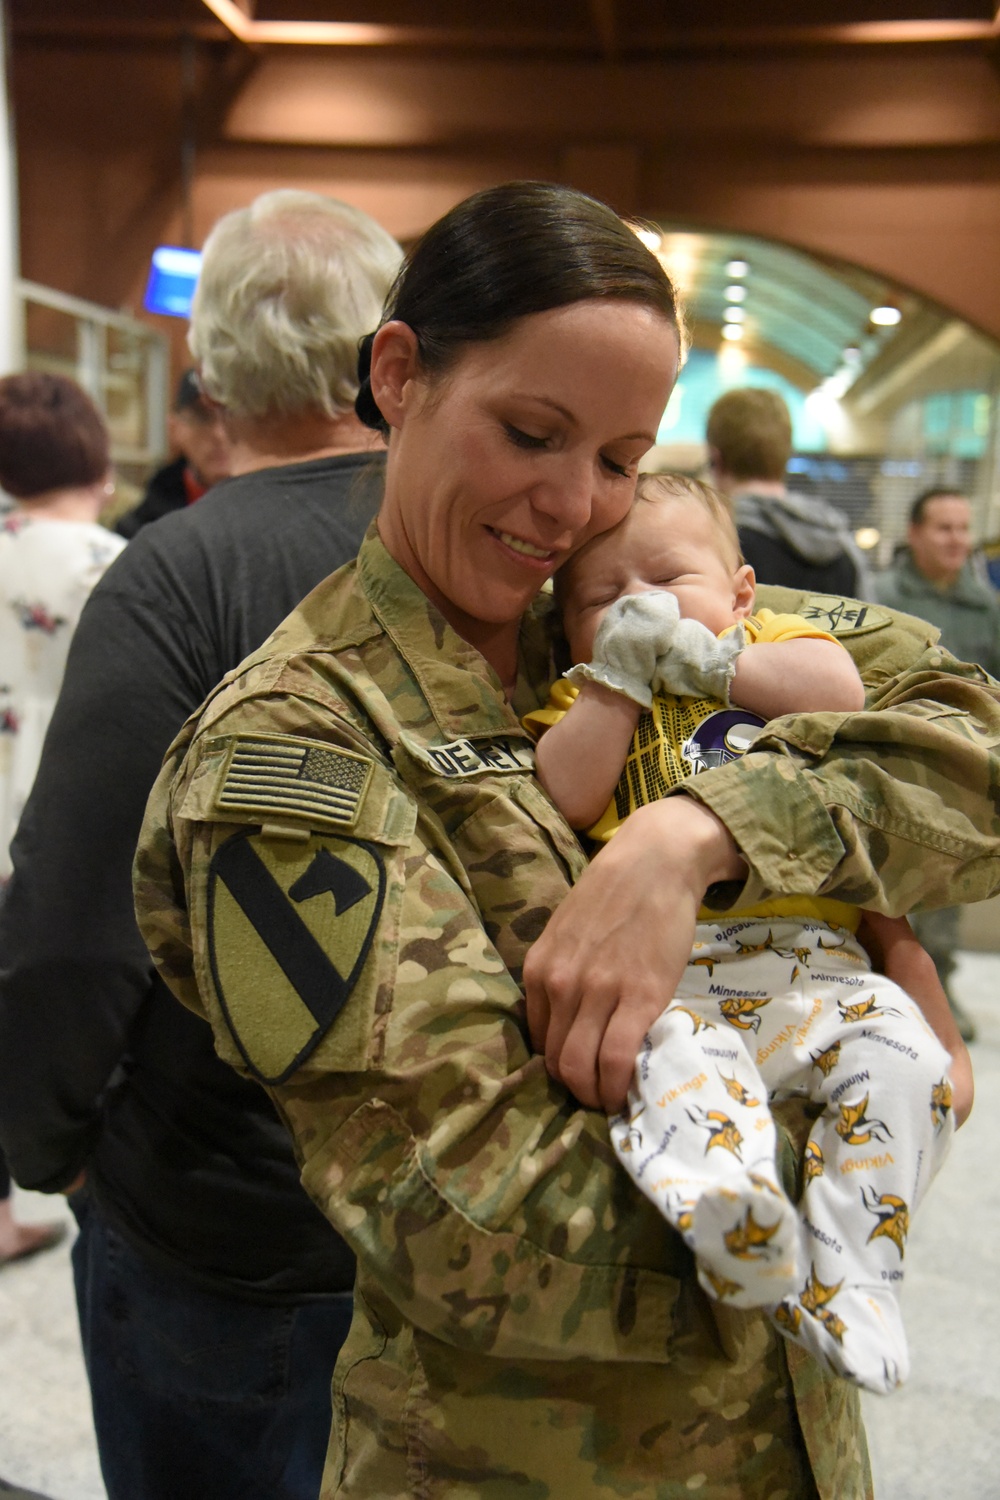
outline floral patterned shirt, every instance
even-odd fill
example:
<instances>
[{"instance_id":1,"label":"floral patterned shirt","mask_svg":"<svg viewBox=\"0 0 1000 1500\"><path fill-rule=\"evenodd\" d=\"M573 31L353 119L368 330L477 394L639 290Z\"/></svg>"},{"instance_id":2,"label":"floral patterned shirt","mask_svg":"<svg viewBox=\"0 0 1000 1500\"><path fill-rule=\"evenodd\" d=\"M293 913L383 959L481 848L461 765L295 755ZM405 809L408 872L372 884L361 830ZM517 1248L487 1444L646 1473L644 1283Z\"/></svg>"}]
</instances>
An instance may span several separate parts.
<instances>
[{"instance_id":1,"label":"floral patterned shirt","mask_svg":"<svg viewBox=\"0 0 1000 1500\"><path fill-rule=\"evenodd\" d=\"M10 876L9 846L37 769L45 733L59 692L72 635L91 589L126 544L98 524L36 517L17 507L0 513L0 882Z\"/></svg>"}]
</instances>

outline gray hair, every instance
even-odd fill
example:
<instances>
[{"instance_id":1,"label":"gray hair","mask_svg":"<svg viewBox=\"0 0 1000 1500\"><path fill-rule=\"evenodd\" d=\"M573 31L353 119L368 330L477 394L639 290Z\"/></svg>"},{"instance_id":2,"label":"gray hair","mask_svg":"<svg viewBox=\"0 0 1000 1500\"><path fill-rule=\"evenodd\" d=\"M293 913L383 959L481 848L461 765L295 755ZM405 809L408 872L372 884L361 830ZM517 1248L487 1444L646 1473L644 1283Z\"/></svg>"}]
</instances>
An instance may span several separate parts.
<instances>
[{"instance_id":1,"label":"gray hair","mask_svg":"<svg viewBox=\"0 0 1000 1500\"><path fill-rule=\"evenodd\" d=\"M207 238L187 338L206 392L236 416L255 418L319 410L334 418L352 409L358 386L358 341L378 325L383 303L403 257L395 240L366 213L337 199L299 190L275 190L259 196L248 206L221 217Z\"/></svg>"}]
</instances>

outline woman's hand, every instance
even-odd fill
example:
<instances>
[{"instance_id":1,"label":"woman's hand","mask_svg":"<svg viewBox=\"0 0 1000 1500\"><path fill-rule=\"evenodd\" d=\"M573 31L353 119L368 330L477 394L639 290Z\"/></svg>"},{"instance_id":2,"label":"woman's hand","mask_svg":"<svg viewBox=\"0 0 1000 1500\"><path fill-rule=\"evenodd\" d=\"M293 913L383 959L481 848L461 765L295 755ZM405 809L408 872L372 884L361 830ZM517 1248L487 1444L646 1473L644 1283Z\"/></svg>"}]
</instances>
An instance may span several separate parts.
<instances>
[{"instance_id":1,"label":"woman's hand","mask_svg":"<svg viewBox=\"0 0 1000 1500\"><path fill-rule=\"evenodd\" d=\"M916 937L905 917L892 918L866 910L857 936L872 957L873 965L904 990L920 1008L927 1022L952 1058L949 1071L956 1128L963 1124L971 1111L974 1094L973 1070L969 1051L959 1031L932 958Z\"/></svg>"},{"instance_id":2,"label":"woman's hand","mask_svg":"<svg viewBox=\"0 0 1000 1500\"><path fill-rule=\"evenodd\" d=\"M643 1036L673 996L691 952L697 913L707 887L717 881L744 878L745 865L725 825L710 810L682 794L639 808L625 822L608 845L600 851L527 954L524 971L529 1026L534 1046L545 1054L547 1070L586 1105L616 1112L623 1106Z\"/></svg>"}]
</instances>

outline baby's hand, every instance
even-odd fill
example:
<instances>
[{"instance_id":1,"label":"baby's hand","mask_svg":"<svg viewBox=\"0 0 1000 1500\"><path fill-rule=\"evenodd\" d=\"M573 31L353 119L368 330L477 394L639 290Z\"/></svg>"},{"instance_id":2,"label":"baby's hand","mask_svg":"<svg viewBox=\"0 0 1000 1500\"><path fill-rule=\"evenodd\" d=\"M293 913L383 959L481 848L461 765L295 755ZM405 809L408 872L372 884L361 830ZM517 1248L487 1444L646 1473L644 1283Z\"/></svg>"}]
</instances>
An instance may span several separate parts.
<instances>
[{"instance_id":1,"label":"baby's hand","mask_svg":"<svg viewBox=\"0 0 1000 1500\"><path fill-rule=\"evenodd\" d=\"M737 660L746 643L741 624L720 638L697 620L686 618L676 620L666 648L658 657L651 685L654 692L717 699L728 705L730 688Z\"/></svg>"},{"instance_id":2,"label":"baby's hand","mask_svg":"<svg viewBox=\"0 0 1000 1500\"><path fill-rule=\"evenodd\" d=\"M579 686L586 681L595 682L622 694L648 710L652 701L650 687L660 655L667 650L679 622L679 607L675 596L664 590L649 590L636 594L624 595L609 606L597 630L591 662L575 665L565 676Z\"/></svg>"}]
</instances>

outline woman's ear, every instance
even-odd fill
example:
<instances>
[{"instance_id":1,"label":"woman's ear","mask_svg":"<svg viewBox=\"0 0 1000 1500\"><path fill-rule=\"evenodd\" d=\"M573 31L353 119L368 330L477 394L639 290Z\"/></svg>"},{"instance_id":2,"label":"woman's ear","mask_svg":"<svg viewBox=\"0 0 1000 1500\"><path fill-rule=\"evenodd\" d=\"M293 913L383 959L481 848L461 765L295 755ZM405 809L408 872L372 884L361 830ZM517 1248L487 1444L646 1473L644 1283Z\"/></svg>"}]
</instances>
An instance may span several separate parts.
<instances>
[{"instance_id":1,"label":"woman's ear","mask_svg":"<svg viewBox=\"0 0 1000 1500\"><path fill-rule=\"evenodd\" d=\"M416 335L410 325L398 320L393 320L384 324L376 333L372 347L370 378L372 395L385 420L394 428L401 426L403 418L412 404L415 380L419 372L419 349Z\"/></svg>"},{"instance_id":2,"label":"woman's ear","mask_svg":"<svg viewBox=\"0 0 1000 1500\"><path fill-rule=\"evenodd\" d=\"M736 619L743 619L752 614L754 606L756 583L754 571L750 565L742 564L733 575L733 611Z\"/></svg>"}]
</instances>

